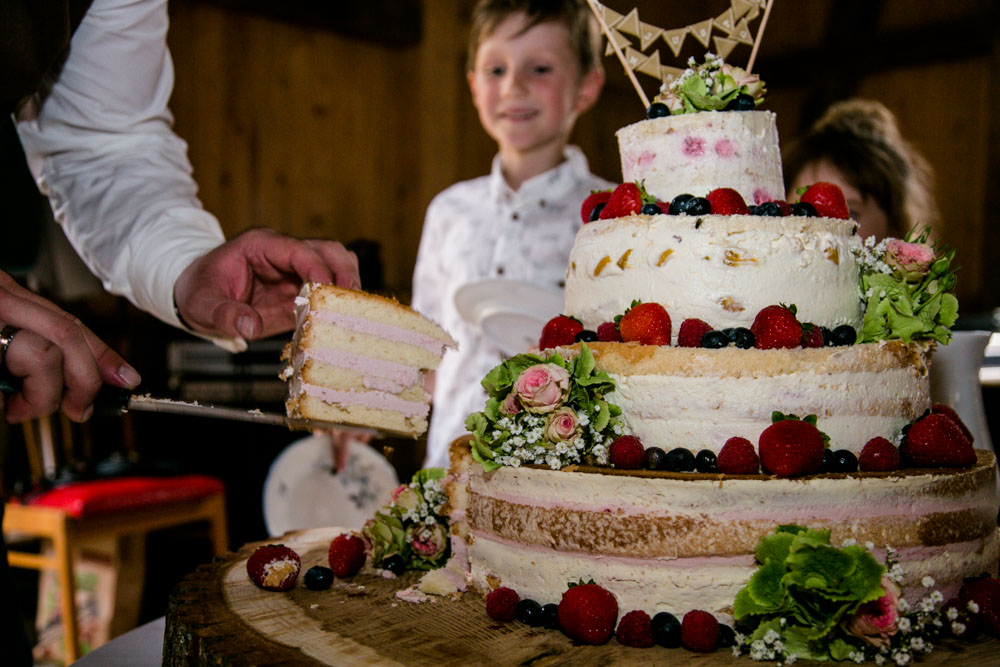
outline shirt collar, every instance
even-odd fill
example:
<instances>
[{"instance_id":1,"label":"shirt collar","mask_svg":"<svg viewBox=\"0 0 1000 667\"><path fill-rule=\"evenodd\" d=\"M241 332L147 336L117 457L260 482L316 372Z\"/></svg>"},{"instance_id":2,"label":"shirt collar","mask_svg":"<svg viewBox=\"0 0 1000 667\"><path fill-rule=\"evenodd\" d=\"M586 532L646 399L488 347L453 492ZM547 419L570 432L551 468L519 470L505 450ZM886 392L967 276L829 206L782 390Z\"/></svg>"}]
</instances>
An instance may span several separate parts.
<instances>
[{"instance_id":1,"label":"shirt collar","mask_svg":"<svg viewBox=\"0 0 1000 667\"><path fill-rule=\"evenodd\" d=\"M489 188L491 201L496 202L504 201L515 202L533 197L556 198L568 191L590 175L588 160L577 146L568 145L563 149L564 161L552 169L525 181L518 190L514 190L506 183L502 172L501 157L499 153L494 157L489 178Z\"/></svg>"}]
</instances>

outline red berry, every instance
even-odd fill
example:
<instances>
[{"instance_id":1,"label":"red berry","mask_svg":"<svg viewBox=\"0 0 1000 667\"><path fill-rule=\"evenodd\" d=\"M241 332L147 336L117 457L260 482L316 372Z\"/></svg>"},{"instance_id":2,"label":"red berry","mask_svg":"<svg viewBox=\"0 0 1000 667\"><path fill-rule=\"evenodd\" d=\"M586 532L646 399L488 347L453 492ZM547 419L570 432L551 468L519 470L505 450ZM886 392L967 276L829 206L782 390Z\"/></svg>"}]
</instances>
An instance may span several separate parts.
<instances>
[{"instance_id":1,"label":"red berry","mask_svg":"<svg viewBox=\"0 0 1000 667\"><path fill-rule=\"evenodd\" d=\"M278 544L259 547L247 560L246 568L249 577L259 588L270 591L287 591L295 586L301 566L300 556L293 550L286 546Z\"/></svg>"},{"instance_id":2,"label":"red berry","mask_svg":"<svg viewBox=\"0 0 1000 667\"><path fill-rule=\"evenodd\" d=\"M950 418L962 431L970 443L974 443L974 436L954 409L950 406L944 404L936 403L930 407L930 414L941 414Z\"/></svg>"},{"instance_id":3,"label":"red berry","mask_svg":"<svg viewBox=\"0 0 1000 667\"><path fill-rule=\"evenodd\" d=\"M744 437L731 437L725 443L717 456L717 468L720 473L727 474L755 474L759 472L760 460L751 442Z\"/></svg>"},{"instance_id":4,"label":"red berry","mask_svg":"<svg viewBox=\"0 0 1000 667\"><path fill-rule=\"evenodd\" d=\"M684 319L678 330L678 345L681 347L700 347L702 338L705 333L712 331L712 327L700 319L694 318Z\"/></svg>"},{"instance_id":5,"label":"red berry","mask_svg":"<svg viewBox=\"0 0 1000 667\"><path fill-rule=\"evenodd\" d=\"M603 342L623 342L617 326L612 322L604 322L598 326L596 333L597 333L598 341Z\"/></svg>"},{"instance_id":6,"label":"red berry","mask_svg":"<svg viewBox=\"0 0 1000 667\"><path fill-rule=\"evenodd\" d=\"M943 414L935 413L922 417L908 427L900 448L900 454L912 467L968 467L976 462L977 456L972 444L953 420Z\"/></svg>"},{"instance_id":7,"label":"red berry","mask_svg":"<svg viewBox=\"0 0 1000 667\"><path fill-rule=\"evenodd\" d=\"M823 347L824 341L822 331L818 326L811 324L804 324L803 329L801 346L804 348L814 348Z\"/></svg>"},{"instance_id":8,"label":"red berry","mask_svg":"<svg viewBox=\"0 0 1000 667\"><path fill-rule=\"evenodd\" d=\"M707 611L693 610L685 614L681 623L681 645L689 651L705 653L713 651L717 644L719 629L719 623L715 617Z\"/></svg>"},{"instance_id":9,"label":"red berry","mask_svg":"<svg viewBox=\"0 0 1000 667\"><path fill-rule=\"evenodd\" d=\"M755 337L755 348L760 349L791 348L800 347L802 339L802 325L797 321L795 312L791 309L782 305L772 305L764 308L757 315L751 327L751 331Z\"/></svg>"},{"instance_id":10,"label":"red berry","mask_svg":"<svg viewBox=\"0 0 1000 667\"><path fill-rule=\"evenodd\" d=\"M517 605L520 600L519 596L514 590L507 587L500 587L491 591L486 598L486 607L487 613L492 619L500 621L509 621L515 618Z\"/></svg>"},{"instance_id":11,"label":"red berry","mask_svg":"<svg viewBox=\"0 0 1000 667\"><path fill-rule=\"evenodd\" d=\"M583 324L575 318L564 315L558 315L547 322L544 326L542 330L539 342L539 349L547 349L559 346L574 344L576 334L583 330Z\"/></svg>"},{"instance_id":12,"label":"red berry","mask_svg":"<svg viewBox=\"0 0 1000 667\"><path fill-rule=\"evenodd\" d=\"M801 197L800 201L812 204L820 217L824 217L844 219L849 219L850 215L846 200L840 187L835 184L827 182L818 182L808 187Z\"/></svg>"},{"instance_id":13,"label":"red berry","mask_svg":"<svg viewBox=\"0 0 1000 667\"><path fill-rule=\"evenodd\" d=\"M645 448L641 442L637 437L629 435L623 435L614 440L609 449L609 461L615 468L624 470L641 468L644 459Z\"/></svg>"},{"instance_id":14,"label":"red berry","mask_svg":"<svg viewBox=\"0 0 1000 667\"><path fill-rule=\"evenodd\" d=\"M340 577L347 577L352 576L358 572L364 564L366 558L364 541L359 536L349 533L344 533L334 538L329 546L328 557L329 565L335 576Z\"/></svg>"},{"instance_id":15,"label":"red berry","mask_svg":"<svg viewBox=\"0 0 1000 667\"><path fill-rule=\"evenodd\" d=\"M581 218L584 224L590 222L593 211L599 203L606 205L611 196L611 190L604 190L602 191L595 191L586 197L581 207Z\"/></svg>"},{"instance_id":16,"label":"red berry","mask_svg":"<svg viewBox=\"0 0 1000 667\"><path fill-rule=\"evenodd\" d=\"M600 219L616 218L639 213L642 208L642 192L636 183L623 183L615 188L600 215Z\"/></svg>"},{"instance_id":17,"label":"red berry","mask_svg":"<svg viewBox=\"0 0 1000 667\"><path fill-rule=\"evenodd\" d=\"M646 612L639 610L633 610L624 615L619 623L615 634L619 643L627 647L646 648L651 647L654 643L652 634L651 619Z\"/></svg>"},{"instance_id":18,"label":"red berry","mask_svg":"<svg viewBox=\"0 0 1000 667\"><path fill-rule=\"evenodd\" d=\"M975 615L978 620L979 627L994 637L1000 637L1000 581L996 578L987 576L965 582L959 593L959 599L967 605L969 601L975 602L978 607L978 611Z\"/></svg>"},{"instance_id":19,"label":"red berry","mask_svg":"<svg viewBox=\"0 0 1000 667\"><path fill-rule=\"evenodd\" d=\"M619 331L624 342L637 341L644 345L669 345L671 336L671 321L669 315L664 307L657 303L639 303L633 306L624 314L619 323Z\"/></svg>"},{"instance_id":20,"label":"red berry","mask_svg":"<svg viewBox=\"0 0 1000 667\"><path fill-rule=\"evenodd\" d=\"M817 428L807 422L795 419L786 419L772 424L761 433L758 444L758 449L762 467L769 473L782 477L791 477L813 473L819 470L822 463L825 446L823 436Z\"/></svg>"},{"instance_id":21,"label":"red berry","mask_svg":"<svg viewBox=\"0 0 1000 667\"><path fill-rule=\"evenodd\" d=\"M901 461L899 450L893 444L883 437L876 437L869 440L864 446L858 458L859 470L874 472L885 472L899 469Z\"/></svg>"},{"instance_id":22,"label":"red berry","mask_svg":"<svg viewBox=\"0 0 1000 667\"><path fill-rule=\"evenodd\" d=\"M614 629L618 616L618 604L613 594L600 586L592 583L572 586L563 595L558 607L558 621L563 632L573 639L588 644L602 644L608 641Z\"/></svg>"},{"instance_id":23,"label":"red berry","mask_svg":"<svg viewBox=\"0 0 1000 667\"><path fill-rule=\"evenodd\" d=\"M791 205L787 201L781 200L773 200L773 203L777 205L780 210L783 217L790 216L792 212Z\"/></svg>"},{"instance_id":24,"label":"red berry","mask_svg":"<svg viewBox=\"0 0 1000 667\"><path fill-rule=\"evenodd\" d=\"M744 215L749 214L749 210L743 198L737 190L730 188L719 188L710 192L706 197L711 205L711 213L721 215Z\"/></svg>"}]
</instances>

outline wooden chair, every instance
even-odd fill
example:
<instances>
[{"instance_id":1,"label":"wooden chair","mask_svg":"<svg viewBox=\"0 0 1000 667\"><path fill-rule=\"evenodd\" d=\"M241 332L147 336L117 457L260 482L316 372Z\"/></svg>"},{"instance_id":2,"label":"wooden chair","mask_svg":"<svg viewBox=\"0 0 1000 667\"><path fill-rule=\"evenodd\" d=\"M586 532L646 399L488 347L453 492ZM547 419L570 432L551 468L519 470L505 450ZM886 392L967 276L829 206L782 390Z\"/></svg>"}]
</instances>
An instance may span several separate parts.
<instances>
[{"instance_id":1,"label":"wooden chair","mask_svg":"<svg viewBox=\"0 0 1000 667\"><path fill-rule=\"evenodd\" d=\"M120 545L127 540L139 541L150 531L202 521L208 522L213 554L218 556L228 550L228 542L223 483L218 479L202 475L176 475L172 476L124 476L59 484L48 490L5 503L2 530L7 543L10 567L56 571L66 660L67 664L80 657L78 616L75 602L74 557L82 547L89 545ZM61 416L25 423L23 431L33 483L38 484L45 476L54 477L56 459L59 453L53 431L53 420L61 425L62 455L72 456L74 425ZM51 544L51 549L40 554L21 550L15 546L26 539L42 539ZM131 581L130 586L143 583Z\"/></svg>"}]
</instances>

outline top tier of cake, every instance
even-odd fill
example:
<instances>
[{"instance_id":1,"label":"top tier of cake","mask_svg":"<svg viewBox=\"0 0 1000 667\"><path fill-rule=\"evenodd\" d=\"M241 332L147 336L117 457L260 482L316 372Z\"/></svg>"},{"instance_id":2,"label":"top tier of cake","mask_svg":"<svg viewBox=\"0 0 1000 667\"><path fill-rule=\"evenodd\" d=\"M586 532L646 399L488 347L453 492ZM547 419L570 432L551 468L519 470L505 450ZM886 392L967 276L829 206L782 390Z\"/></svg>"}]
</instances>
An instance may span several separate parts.
<instances>
[{"instance_id":1,"label":"top tier of cake","mask_svg":"<svg viewBox=\"0 0 1000 667\"><path fill-rule=\"evenodd\" d=\"M779 142L774 113L767 111L746 111L742 112L710 112L670 116L640 121L617 131L624 182L643 181L647 191L662 201L668 202L679 194L687 193L702 197L715 188L728 187L737 190L749 205L784 199L784 192Z\"/></svg>"}]
</instances>

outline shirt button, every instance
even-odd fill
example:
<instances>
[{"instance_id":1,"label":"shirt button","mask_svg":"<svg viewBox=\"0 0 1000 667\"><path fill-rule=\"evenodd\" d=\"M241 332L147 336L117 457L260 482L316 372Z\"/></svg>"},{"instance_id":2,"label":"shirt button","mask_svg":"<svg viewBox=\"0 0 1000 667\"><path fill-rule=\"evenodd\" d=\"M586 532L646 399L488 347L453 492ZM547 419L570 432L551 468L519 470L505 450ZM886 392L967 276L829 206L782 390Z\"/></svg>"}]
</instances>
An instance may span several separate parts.
<instances>
[{"instance_id":1,"label":"shirt button","mask_svg":"<svg viewBox=\"0 0 1000 667\"><path fill-rule=\"evenodd\" d=\"M546 207L546 204L545 200L540 200L539 203L539 207L544 208Z\"/></svg>"},{"instance_id":2,"label":"shirt button","mask_svg":"<svg viewBox=\"0 0 1000 667\"><path fill-rule=\"evenodd\" d=\"M503 275L504 273L504 268L501 266L500 266L496 268L497 275Z\"/></svg>"},{"instance_id":3,"label":"shirt button","mask_svg":"<svg viewBox=\"0 0 1000 667\"><path fill-rule=\"evenodd\" d=\"M519 214L515 212L511 216L512 220L518 220L519 218Z\"/></svg>"}]
</instances>

